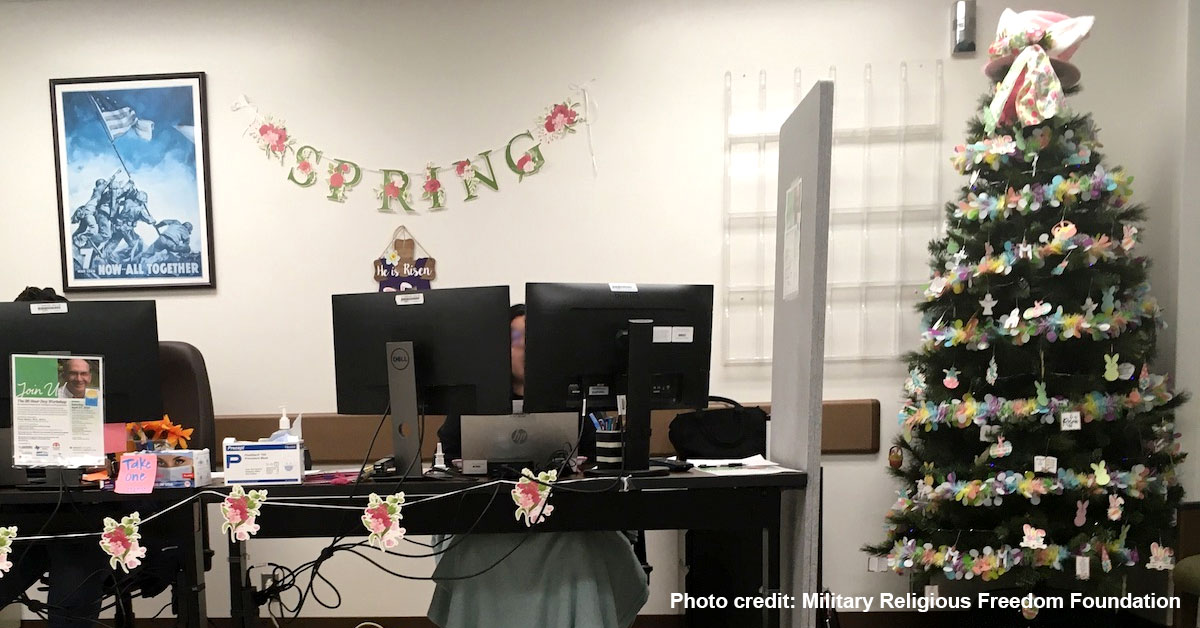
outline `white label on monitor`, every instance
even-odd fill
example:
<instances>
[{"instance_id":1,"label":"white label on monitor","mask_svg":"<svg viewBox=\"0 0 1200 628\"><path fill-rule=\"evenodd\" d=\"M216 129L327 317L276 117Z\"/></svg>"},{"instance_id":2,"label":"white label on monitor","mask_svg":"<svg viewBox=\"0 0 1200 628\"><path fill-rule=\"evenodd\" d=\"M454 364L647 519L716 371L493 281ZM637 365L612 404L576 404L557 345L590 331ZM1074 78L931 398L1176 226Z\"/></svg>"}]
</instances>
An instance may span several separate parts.
<instances>
[{"instance_id":1,"label":"white label on monitor","mask_svg":"<svg viewBox=\"0 0 1200 628\"><path fill-rule=\"evenodd\" d=\"M668 326L654 326L653 328L652 343L668 343L672 342L672 327Z\"/></svg>"},{"instance_id":2,"label":"white label on monitor","mask_svg":"<svg viewBox=\"0 0 1200 628\"><path fill-rule=\"evenodd\" d=\"M672 330L672 342L677 343L692 343L694 339L694 326L676 326L671 328Z\"/></svg>"},{"instance_id":3,"label":"white label on monitor","mask_svg":"<svg viewBox=\"0 0 1200 628\"><path fill-rule=\"evenodd\" d=\"M419 305L424 303L424 293L398 293L395 298L396 305L400 306L411 305Z\"/></svg>"},{"instance_id":4,"label":"white label on monitor","mask_svg":"<svg viewBox=\"0 0 1200 628\"><path fill-rule=\"evenodd\" d=\"M30 303L30 310L31 314L43 314L66 313L68 312L68 303L64 302L58 302L54 303Z\"/></svg>"},{"instance_id":5,"label":"white label on monitor","mask_svg":"<svg viewBox=\"0 0 1200 628\"><path fill-rule=\"evenodd\" d=\"M606 385L598 385L594 386L589 386L588 391L588 396L607 396L610 391L609 387Z\"/></svg>"},{"instance_id":6,"label":"white label on monitor","mask_svg":"<svg viewBox=\"0 0 1200 628\"><path fill-rule=\"evenodd\" d=\"M638 292L638 288L636 283L613 283L609 282L610 292Z\"/></svg>"}]
</instances>

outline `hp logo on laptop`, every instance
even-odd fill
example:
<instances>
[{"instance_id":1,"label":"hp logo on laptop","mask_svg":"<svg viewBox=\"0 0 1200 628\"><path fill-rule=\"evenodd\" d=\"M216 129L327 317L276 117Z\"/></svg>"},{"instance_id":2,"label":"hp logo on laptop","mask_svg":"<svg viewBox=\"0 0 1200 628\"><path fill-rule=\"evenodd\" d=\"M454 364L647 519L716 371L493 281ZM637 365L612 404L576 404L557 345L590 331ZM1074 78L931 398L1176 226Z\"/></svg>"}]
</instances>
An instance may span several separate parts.
<instances>
[{"instance_id":1,"label":"hp logo on laptop","mask_svg":"<svg viewBox=\"0 0 1200 628\"><path fill-rule=\"evenodd\" d=\"M526 430L522 428L518 428L511 433L511 438L512 442L519 445L525 443L528 438L528 434Z\"/></svg>"},{"instance_id":2,"label":"hp logo on laptop","mask_svg":"<svg viewBox=\"0 0 1200 628\"><path fill-rule=\"evenodd\" d=\"M390 363L393 368L401 371L405 370L409 367L411 359L409 354L404 348L396 348L391 354L390 359Z\"/></svg>"}]
</instances>

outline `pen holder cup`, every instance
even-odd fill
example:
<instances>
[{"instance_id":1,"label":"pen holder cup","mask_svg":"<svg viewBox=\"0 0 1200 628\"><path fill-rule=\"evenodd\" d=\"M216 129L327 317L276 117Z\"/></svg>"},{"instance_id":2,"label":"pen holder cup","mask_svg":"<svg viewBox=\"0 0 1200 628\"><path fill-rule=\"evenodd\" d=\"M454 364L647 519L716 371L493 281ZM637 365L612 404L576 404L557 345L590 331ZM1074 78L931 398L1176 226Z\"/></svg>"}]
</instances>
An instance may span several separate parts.
<instances>
[{"instance_id":1,"label":"pen holder cup","mask_svg":"<svg viewBox=\"0 0 1200 628\"><path fill-rule=\"evenodd\" d=\"M621 469L623 465L623 432L619 430L597 430L596 435L596 461L598 469Z\"/></svg>"}]
</instances>

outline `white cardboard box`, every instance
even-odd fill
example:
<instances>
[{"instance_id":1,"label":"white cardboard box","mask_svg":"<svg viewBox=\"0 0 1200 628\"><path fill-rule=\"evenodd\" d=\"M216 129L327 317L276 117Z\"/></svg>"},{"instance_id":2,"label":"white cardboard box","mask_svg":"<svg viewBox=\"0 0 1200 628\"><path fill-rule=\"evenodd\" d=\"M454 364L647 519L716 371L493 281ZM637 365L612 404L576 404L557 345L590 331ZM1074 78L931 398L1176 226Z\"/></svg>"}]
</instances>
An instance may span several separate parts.
<instances>
[{"instance_id":1,"label":"white cardboard box","mask_svg":"<svg viewBox=\"0 0 1200 628\"><path fill-rule=\"evenodd\" d=\"M229 440L223 443L224 481L225 485L277 485L302 483L304 475L304 466L302 442L250 442Z\"/></svg>"},{"instance_id":2,"label":"white cardboard box","mask_svg":"<svg viewBox=\"0 0 1200 628\"><path fill-rule=\"evenodd\" d=\"M209 451L205 449L198 450L163 450L154 452L158 459L154 488L191 488L207 486L211 481L211 475Z\"/></svg>"}]
</instances>

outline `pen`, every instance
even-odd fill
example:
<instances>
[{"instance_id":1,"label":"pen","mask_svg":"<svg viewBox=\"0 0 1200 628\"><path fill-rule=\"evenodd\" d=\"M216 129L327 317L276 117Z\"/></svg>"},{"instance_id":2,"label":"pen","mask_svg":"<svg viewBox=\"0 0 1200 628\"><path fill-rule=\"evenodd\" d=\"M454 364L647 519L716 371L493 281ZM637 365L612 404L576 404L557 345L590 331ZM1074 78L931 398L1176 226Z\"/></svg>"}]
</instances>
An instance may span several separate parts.
<instances>
[{"instance_id":1,"label":"pen","mask_svg":"<svg viewBox=\"0 0 1200 628\"><path fill-rule=\"evenodd\" d=\"M728 463L730 464L718 465L704 465L706 464L697 465L697 468L731 468L742 467L745 465L742 463Z\"/></svg>"},{"instance_id":2,"label":"pen","mask_svg":"<svg viewBox=\"0 0 1200 628\"><path fill-rule=\"evenodd\" d=\"M600 422L598 420L594 415L588 414L589 417L593 423L597 431L598 429L598 432L601 428Z\"/></svg>"}]
</instances>

